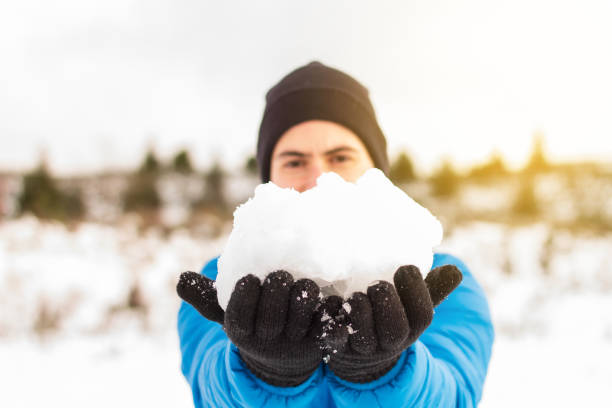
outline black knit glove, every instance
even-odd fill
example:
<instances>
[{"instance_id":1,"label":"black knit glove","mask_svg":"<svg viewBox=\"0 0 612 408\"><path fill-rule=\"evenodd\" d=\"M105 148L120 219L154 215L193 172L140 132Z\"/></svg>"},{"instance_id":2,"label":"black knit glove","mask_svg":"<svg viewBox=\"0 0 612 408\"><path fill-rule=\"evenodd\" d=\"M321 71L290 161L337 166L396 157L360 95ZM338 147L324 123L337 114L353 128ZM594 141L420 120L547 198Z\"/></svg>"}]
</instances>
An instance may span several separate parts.
<instances>
[{"instance_id":1,"label":"black knit glove","mask_svg":"<svg viewBox=\"0 0 612 408\"><path fill-rule=\"evenodd\" d=\"M461 282L463 274L453 265L446 265L433 269L424 281L417 267L411 265L399 267L394 276L394 286L388 282L382 281L368 288L367 293L357 292L347 301L348 305L342 306L342 301L338 296L326 301L334 305L332 318L336 321L345 323L349 332L348 343L344 349L340 348L330 353L329 366L338 377L351 382L362 383L373 381L388 372L395 364L403 351L416 341L433 319L433 308L443 301Z\"/></svg>"},{"instance_id":2,"label":"black knit glove","mask_svg":"<svg viewBox=\"0 0 612 408\"><path fill-rule=\"evenodd\" d=\"M181 275L177 287L178 295L193 306L207 319L221 323L228 337L238 348L242 359L251 372L261 379L272 385L284 387L295 386L305 381L317 368L321 362L324 348L320 338L326 338L326 344L332 347L337 343L346 343L346 338L321 317L328 312L326 307L320 307L319 288L311 279L301 279L294 283L292 275L284 271L277 271L268 275L262 285L258 278L252 275L243 276L236 284L225 312L219 306L213 281L200 274L193 272L186 272ZM321 336L325 329L327 335ZM334 337L340 338L335 342Z\"/></svg>"}]
</instances>

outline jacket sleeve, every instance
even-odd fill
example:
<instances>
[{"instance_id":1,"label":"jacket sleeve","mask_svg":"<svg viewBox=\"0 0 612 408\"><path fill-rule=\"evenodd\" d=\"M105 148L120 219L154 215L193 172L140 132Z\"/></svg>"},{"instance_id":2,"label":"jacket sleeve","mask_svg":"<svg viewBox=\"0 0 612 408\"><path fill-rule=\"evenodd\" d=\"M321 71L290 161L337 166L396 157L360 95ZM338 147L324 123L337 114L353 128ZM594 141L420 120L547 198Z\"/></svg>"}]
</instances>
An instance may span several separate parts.
<instances>
[{"instance_id":1,"label":"jacket sleeve","mask_svg":"<svg viewBox=\"0 0 612 408\"><path fill-rule=\"evenodd\" d=\"M494 333L486 298L482 289L466 266L458 259L448 254L435 254L433 267L448 264L455 264L463 273L463 281L448 298L436 308L432 323L415 344L405 351L398 362L390 372L375 381L364 384L351 383L338 378L330 371L326 370L334 402L339 407L475 407L480 401L493 343Z\"/></svg>"},{"instance_id":2,"label":"jacket sleeve","mask_svg":"<svg viewBox=\"0 0 612 408\"><path fill-rule=\"evenodd\" d=\"M189 304L182 302L178 314L178 330L182 359L181 369L191 388L195 407L259 407L263 406L294 407L310 407L323 380L323 375L321 367L305 382L295 387L282 388L269 385L253 375L243 364L237 349L229 340L219 324L205 319ZM215 279L217 274L217 259L212 259L201 272L211 279Z\"/></svg>"}]
</instances>

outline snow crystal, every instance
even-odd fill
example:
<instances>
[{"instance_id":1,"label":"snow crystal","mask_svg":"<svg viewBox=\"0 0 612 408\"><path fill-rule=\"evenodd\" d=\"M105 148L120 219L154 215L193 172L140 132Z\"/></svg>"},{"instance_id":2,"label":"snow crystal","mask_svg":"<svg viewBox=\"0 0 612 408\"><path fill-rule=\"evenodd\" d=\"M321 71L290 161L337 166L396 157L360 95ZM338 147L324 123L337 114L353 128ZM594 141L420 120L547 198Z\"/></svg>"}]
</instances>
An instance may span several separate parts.
<instances>
[{"instance_id":1,"label":"snow crystal","mask_svg":"<svg viewBox=\"0 0 612 408\"><path fill-rule=\"evenodd\" d=\"M393 274L400 265L415 264L425 276L433 262L433 248L442 241L442 226L430 212L392 184L379 169L370 169L355 183L347 182L335 173L321 174L314 188L301 193L293 189L281 188L271 182L257 186L253 197L236 209L232 231L218 262L217 286L219 303L225 310L235 283L248 272L263 280L271 272L282 269L292 274L295 279L310 278L318 284L325 295L336 294L346 298L356 291L365 291L373 280L393 281Z\"/></svg>"}]
</instances>

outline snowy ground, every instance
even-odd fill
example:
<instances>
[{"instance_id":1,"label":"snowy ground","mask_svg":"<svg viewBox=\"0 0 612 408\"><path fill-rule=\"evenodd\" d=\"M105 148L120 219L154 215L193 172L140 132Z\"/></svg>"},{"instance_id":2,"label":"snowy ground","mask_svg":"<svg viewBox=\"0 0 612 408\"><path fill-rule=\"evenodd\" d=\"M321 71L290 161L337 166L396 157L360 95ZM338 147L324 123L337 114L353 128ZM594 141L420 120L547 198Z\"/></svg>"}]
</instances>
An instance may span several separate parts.
<instances>
[{"instance_id":1,"label":"snowy ground","mask_svg":"<svg viewBox=\"0 0 612 408\"><path fill-rule=\"evenodd\" d=\"M97 336L63 336L42 344L34 339L6 340L0 342L0 382L3 386L0 395L0 406L5 407L166 407L193 407L189 387L180 374L178 343L172 331L153 338L134 331L110 333Z\"/></svg>"},{"instance_id":2,"label":"snowy ground","mask_svg":"<svg viewBox=\"0 0 612 408\"><path fill-rule=\"evenodd\" d=\"M181 229L166 237L153 231L141 236L129 223L119 228L86 223L73 232L58 224L43 224L31 218L0 223L0 407L60 406L64 407L153 406L190 407L190 391L182 378L175 327L178 301L174 292L175 279L182 270L198 270L207 259L220 251L224 242L197 238ZM539 225L511 227L494 224L475 223L450 231L441 249L456 253L471 267L488 294L497 336L481 407L548 406L612 406L612 398L607 390L612 374L612 265L608 255L612 247L612 236L578 236ZM130 305L130 292L138 288L140 300Z\"/></svg>"}]
</instances>

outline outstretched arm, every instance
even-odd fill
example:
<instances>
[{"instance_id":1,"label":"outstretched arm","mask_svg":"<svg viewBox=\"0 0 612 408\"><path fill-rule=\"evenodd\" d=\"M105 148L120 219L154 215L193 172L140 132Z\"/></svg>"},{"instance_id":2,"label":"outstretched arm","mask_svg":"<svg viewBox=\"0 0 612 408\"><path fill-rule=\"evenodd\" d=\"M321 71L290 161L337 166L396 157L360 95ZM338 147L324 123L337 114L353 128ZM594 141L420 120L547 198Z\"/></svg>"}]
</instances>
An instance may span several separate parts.
<instances>
[{"instance_id":1,"label":"outstretched arm","mask_svg":"<svg viewBox=\"0 0 612 408\"><path fill-rule=\"evenodd\" d=\"M288 406L305 407L310 405L322 388L319 384L323 381L322 370L318 369L303 382L297 386L281 387L272 385L255 376L245 365L238 349L228 338L221 325L205 318L190 304L183 302L178 315L178 328L182 357L182 370L192 390L195 407L244 407L269 405L274 406ZM202 273L210 279L216 279L216 258L207 264Z\"/></svg>"},{"instance_id":2,"label":"outstretched arm","mask_svg":"<svg viewBox=\"0 0 612 408\"><path fill-rule=\"evenodd\" d=\"M327 375L335 404L339 407L442 407L472 407L477 405L480 400L490 356L494 334L487 301L483 291L466 266L458 259L450 255L436 254L432 268L447 264L455 265L463 274L462 283L435 310L433 321L417 341L403 353L390 371L375 380L363 383L351 382L341 379L328 370Z\"/></svg>"}]
</instances>

